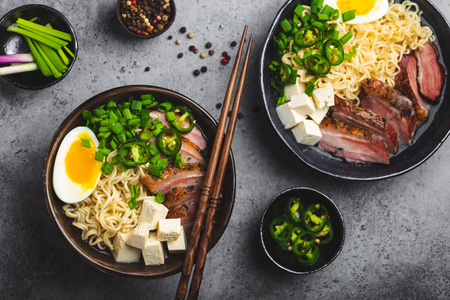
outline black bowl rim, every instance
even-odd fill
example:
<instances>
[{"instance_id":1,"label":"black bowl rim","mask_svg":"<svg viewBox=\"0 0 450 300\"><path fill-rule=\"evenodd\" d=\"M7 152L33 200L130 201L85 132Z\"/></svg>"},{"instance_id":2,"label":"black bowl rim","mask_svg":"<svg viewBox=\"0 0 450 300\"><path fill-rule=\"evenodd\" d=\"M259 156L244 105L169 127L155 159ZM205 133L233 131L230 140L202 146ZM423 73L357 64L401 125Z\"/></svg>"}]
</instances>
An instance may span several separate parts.
<instances>
[{"instance_id":1,"label":"black bowl rim","mask_svg":"<svg viewBox=\"0 0 450 300\"><path fill-rule=\"evenodd\" d=\"M70 120L74 118L76 111L86 106L97 98L105 94L115 91L125 89L134 89L143 88L152 89L156 92L158 91L169 92L176 96L189 101L191 105L195 106L211 120L217 128L218 122L201 106L190 98L182 94L166 88L156 86L144 85L126 85L107 90L91 97L72 110L72 112L67 116L56 130L48 147L47 150L44 162L43 173L43 181L42 179L45 202L49 215L52 222L69 246L69 248L91 266L95 267L96 269L108 274L139 279L154 279L167 277L178 273L182 270L176 270L159 275L147 274L143 275L136 273L132 273L121 271L111 268L99 263L88 255L84 253L76 247L76 245L71 243L69 236L63 229L60 223L57 219L56 215L50 203L49 189L47 189L47 184L48 178L46 174L47 165L49 161L51 150L57 139L58 133L68 124ZM229 223L234 207L236 195L236 168L233 151L231 149L229 159L231 170L233 177L233 184L232 184L230 212L224 224L223 229L219 234L216 241L212 241L209 245L208 252L214 247L221 238Z\"/></svg>"},{"instance_id":2,"label":"black bowl rim","mask_svg":"<svg viewBox=\"0 0 450 300\"><path fill-rule=\"evenodd\" d=\"M261 218L260 227L260 240L265 253L268 258L278 267L286 272L298 275L306 275L314 273L324 269L334 261L338 257L342 250L345 242L345 237L346 233L345 222L341 212L333 200L323 193L316 189L308 187L291 187L281 192L274 197L269 203L265 209ZM334 207L337 212L339 219L342 224L342 240L339 248L334 256L326 263L322 266L316 269L308 271L295 271L279 264L270 254L266 247L263 232L263 226L266 215L273 203L280 200L286 194L293 191L305 191L303 190L311 191L318 194L328 201Z\"/></svg>"},{"instance_id":3,"label":"black bowl rim","mask_svg":"<svg viewBox=\"0 0 450 300\"><path fill-rule=\"evenodd\" d=\"M269 29L263 45L259 62L259 83L264 103L266 114L272 128L283 142L295 156L308 166L322 173L341 179L357 181L372 181L385 179L395 177L401 175L410 171L424 163L427 160L435 153L450 135L450 128L447 132L440 140L437 144L427 155L423 156L420 160L405 168L399 171L390 172L386 174L367 176L359 176L338 174L324 169L317 165L309 162L295 150L293 146L289 144L287 140L274 124L274 121L269 112L270 108L268 102L268 96L266 93L264 86L264 60L265 54L270 46L271 37L277 26L282 13L294 0L287 0L287 2L280 8L275 17L272 24ZM450 28L450 23L432 1L428 0L419 0L428 4L437 12L448 27Z\"/></svg>"},{"instance_id":4,"label":"black bowl rim","mask_svg":"<svg viewBox=\"0 0 450 300\"><path fill-rule=\"evenodd\" d=\"M165 32L173 25L176 15L176 9L175 2L174 0L170 0L170 4L172 9L172 16L170 21L163 30L162 30L155 34L151 34L147 36L143 35L140 35L129 30L126 26L122 18L120 10L120 1L122 0L117 0L116 7L116 13L118 20L121 25L122 28L129 34L137 38L146 39L151 39L163 34Z\"/></svg>"},{"instance_id":5,"label":"black bowl rim","mask_svg":"<svg viewBox=\"0 0 450 300\"><path fill-rule=\"evenodd\" d=\"M57 15L67 24L70 29L73 40L74 47L75 51L73 52L74 56L71 62L68 67L67 71L63 73L61 77L56 79L49 83L43 85L37 86L33 86L25 85L15 82L8 77L3 77L3 79L12 84L18 87L29 90L38 90L46 88L51 86L59 82L65 78L68 74L72 68L78 56L78 42L76 34L74 29L69 21L62 13L55 9L51 7L45 5L39 4L28 4L16 8L10 11L3 16L0 20L0 25L11 15L20 10L30 8L42 8L48 10Z\"/></svg>"}]
</instances>

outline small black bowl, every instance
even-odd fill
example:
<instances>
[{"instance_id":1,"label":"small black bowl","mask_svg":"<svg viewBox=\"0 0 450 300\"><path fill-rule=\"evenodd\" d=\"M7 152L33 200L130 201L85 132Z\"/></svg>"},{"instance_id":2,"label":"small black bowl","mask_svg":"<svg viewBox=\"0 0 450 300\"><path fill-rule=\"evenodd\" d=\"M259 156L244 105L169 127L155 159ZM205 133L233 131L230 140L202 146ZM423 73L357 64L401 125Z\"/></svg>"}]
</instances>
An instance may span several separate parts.
<instances>
[{"instance_id":1,"label":"small black bowl","mask_svg":"<svg viewBox=\"0 0 450 300\"><path fill-rule=\"evenodd\" d=\"M10 54L29 53L30 50L25 40L19 35L15 33L6 31L11 24L15 23L18 18L30 19L35 17L39 18L35 22L42 25L49 23L54 28L71 34L73 40L67 46L75 56L74 58L68 56L71 60L65 73L60 78L48 77L43 76L40 71L35 71L9 75L1 77L7 81L21 88L33 90L43 89L55 84L65 78L73 66L77 56L78 50L77 38L74 29L66 18L58 11L50 7L43 5L32 4L22 6L12 10L0 19L0 55Z\"/></svg>"},{"instance_id":2,"label":"small black bowl","mask_svg":"<svg viewBox=\"0 0 450 300\"><path fill-rule=\"evenodd\" d=\"M159 31L156 33L147 35L147 36L139 34L129 29L125 23L122 17L121 4L121 0L118 0L116 4L116 14L119 22L125 31L131 35L138 38L148 39L156 37L166 32L173 23L175 19L176 15L176 7L174 1L175 0L169 0L171 11L171 15L170 19L168 23L163 30Z\"/></svg>"},{"instance_id":3,"label":"small black bowl","mask_svg":"<svg viewBox=\"0 0 450 300\"><path fill-rule=\"evenodd\" d=\"M323 269L336 259L343 248L345 236L345 228L343 218L338 208L331 199L319 191L305 187L295 187L284 191L276 196L270 203L265 210L262 217L260 229L260 234L261 242L265 252L271 261L277 266L283 270L295 274L303 275L313 273ZM285 206L288 200L293 196L299 197L306 208L309 204L320 204L327 208L334 233L332 240L326 245L320 246L320 254L318 260L311 266L303 266L298 263L293 253L282 250L278 244L273 239L270 233L269 227L270 223L274 218L285 214Z\"/></svg>"}]
</instances>

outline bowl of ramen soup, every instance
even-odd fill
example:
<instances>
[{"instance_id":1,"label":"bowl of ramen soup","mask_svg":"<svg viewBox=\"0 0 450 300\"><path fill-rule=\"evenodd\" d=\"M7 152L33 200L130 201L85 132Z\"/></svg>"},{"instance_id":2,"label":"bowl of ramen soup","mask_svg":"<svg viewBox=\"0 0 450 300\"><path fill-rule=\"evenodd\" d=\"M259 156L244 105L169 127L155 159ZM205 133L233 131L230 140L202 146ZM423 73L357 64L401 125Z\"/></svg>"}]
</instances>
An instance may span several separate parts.
<instances>
[{"instance_id":1,"label":"bowl of ramen soup","mask_svg":"<svg viewBox=\"0 0 450 300\"><path fill-rule=\"evenodd\" d=\"M110 274L136 278L155 278L168 276L181 271L192 228L195 218L208 161L208 152L212 145L217 127L214 118L194 101L176 92L156 86L134 85L120 87L100 93L86 101L69 114L56 131L47 151L43 173L43 185L46 204L52 221L72 249L86 262L97 269ZM210 249L216 244L225 230L232 212L236 188L234 159L231 152L227 167L220 204L210 243Z\"/></svg>"}]
</instances>

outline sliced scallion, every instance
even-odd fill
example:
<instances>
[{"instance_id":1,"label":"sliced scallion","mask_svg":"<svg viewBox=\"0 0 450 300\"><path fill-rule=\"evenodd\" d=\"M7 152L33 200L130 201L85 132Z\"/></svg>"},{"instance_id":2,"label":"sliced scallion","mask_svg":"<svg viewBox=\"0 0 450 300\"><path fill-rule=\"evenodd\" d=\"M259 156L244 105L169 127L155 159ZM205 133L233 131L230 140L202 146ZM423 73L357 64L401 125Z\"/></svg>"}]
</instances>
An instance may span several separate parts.
<instances>
[{"instance_id":1,"label":"sliced scallion","mask_svg":"<svg viewBox=\"0 0 450 300\"><path fill-rule=\"evenodd\" d=\"M88 139L80 138L81 144L83 147L89 148L91 147L90 144L90 140Z\"/></svg>"}]
</instances>

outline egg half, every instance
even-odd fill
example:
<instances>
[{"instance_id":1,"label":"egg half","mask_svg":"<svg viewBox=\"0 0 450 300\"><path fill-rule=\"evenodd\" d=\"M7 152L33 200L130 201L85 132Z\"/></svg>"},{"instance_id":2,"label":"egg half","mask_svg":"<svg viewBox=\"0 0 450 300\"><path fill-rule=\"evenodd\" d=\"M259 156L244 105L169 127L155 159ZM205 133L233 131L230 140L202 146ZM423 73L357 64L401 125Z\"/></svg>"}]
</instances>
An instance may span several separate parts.
<instances>
[{"instance_id":1,"label":"egg half","mask_svg":"<svg viewBox=\"0 0 450 300\"><path fill-rule=\"evenodd\" d=\"M53 187L56 194L63 202L70 203L75 203L83 200L89 196L93 191L97 184L101 174L101 162L95 160L95 155L99 142L94 133L87 127L80 126L73 129L64 137L58 150L55 161L53 172ZM81 139L88 140L90 147L83 146Z\"/></svg>"},{"instance_id":2,"label":"egg half","mask_svg":"<svg viewBox=\"0 0 450 300\"><path fill-rule=\"evenodd\" d=\"M328 5L335 9L339 9L340 13L339 21L342 21L342 13L353 10L355 10L356 16L353 20L346 22L348 24L354 24L367 23L372 22L381 18L385 15L389 7L388 0L324 0L323 6Z\"/></svg>"}]
</instances>

